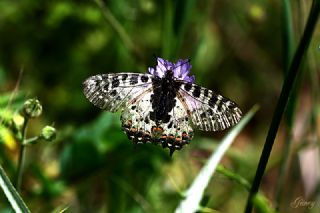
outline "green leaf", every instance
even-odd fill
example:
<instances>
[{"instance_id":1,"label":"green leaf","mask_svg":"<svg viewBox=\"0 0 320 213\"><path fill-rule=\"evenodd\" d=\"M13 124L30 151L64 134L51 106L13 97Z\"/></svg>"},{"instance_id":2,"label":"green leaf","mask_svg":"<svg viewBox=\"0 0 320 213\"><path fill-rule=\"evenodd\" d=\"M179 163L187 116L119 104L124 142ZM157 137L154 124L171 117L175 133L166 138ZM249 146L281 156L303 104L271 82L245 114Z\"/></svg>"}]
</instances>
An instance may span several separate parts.
<instances>
[{"instance_id":1,"label":"green leaf","mask_svg":"<svg viewBox=\"0 0 320 213\"><path fill-rule=\"evenodd\" d=\"M12 207L15 211L16 212L30 212L30 210L29 210L16 190L13 186L0 164L0 185L4 192Z\"/></svg>"},{"instance_id":2,"label":"green leaf","mask_svg":"<svg viewBox=\"0 0 320 213\"><path fill-rule=\"evenodd\" d=\"M261 194L259 193L255 195L253 199L254 204L256 208L256 212L259 213L276 213L276 211L270 207L270 203L268 199L264 196Z\"/></svg>"}]
</instances>

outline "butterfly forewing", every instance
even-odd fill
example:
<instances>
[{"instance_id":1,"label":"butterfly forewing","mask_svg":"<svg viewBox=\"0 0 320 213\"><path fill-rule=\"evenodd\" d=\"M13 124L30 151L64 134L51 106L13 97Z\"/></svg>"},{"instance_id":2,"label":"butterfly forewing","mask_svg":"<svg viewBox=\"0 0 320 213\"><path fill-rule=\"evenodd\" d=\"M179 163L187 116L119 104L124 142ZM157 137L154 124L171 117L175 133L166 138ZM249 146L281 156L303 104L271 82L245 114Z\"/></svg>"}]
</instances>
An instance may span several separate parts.
<instances>
[{"instance_id":1,"label":"butterfly forewing","mask_svg":"<svg viewBox=\"0 0 320 213\"><path fill-rule=\"evenodd\" d=\"M83 83L83 87L84 93L87 99L96 106L102 109L113 112L117 111L123 108L127 105L130 100L134 100L134 98L139 96L142 93L152 87L152 80L153 76L149 74L123 73L119 73L115 74L105 74L97 75L90 77Z\"/></svg>"},{"instance_id":2,"label":"butterfly forewing","mask_svg":"<svg viewBox=\"0 0 320 213\"><path fill-rule=\"evenodd\" d=\"M234 125L239 122L242 113L237 105L232 101L212 91L194 84L188 83L183 83L179 91L179 96L186 104L187 108L190 112L192 122L194 126L201 130L208 131L216 131L223 130Z\"/></svg>"}]
</instances>

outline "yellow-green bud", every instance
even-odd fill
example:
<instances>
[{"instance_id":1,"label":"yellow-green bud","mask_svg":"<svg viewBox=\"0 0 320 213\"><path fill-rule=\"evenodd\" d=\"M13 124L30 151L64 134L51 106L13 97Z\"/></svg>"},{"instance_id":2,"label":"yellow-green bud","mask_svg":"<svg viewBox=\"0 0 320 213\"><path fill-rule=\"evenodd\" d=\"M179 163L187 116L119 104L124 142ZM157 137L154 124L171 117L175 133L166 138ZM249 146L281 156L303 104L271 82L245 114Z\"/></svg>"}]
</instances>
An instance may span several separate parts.
<instances>
[{"instance_id":1,"label":"yellow-green bud","mask_svg":"<svg viewBox=\"0 0 320 213\"><path fill-rule=\"evenodd\" d=\"M28 99L24 104L23 106L22 113L23 116L29 118L34 118L40 116L42 112L42 106L39 101L40 100L34 99Z\"/></svg>"},{"instance_id":2,"label":"yellow-green bud","mask_svg":"<svg viewBox=\"0 0 320 213\"><path fill-rule=\"evenodd\" d=\"M54 127L50 126L46 126L42 129L40 137L47 141L51 141L55 139L56 137L56 129Z\"/></svg>"}]
</instances>

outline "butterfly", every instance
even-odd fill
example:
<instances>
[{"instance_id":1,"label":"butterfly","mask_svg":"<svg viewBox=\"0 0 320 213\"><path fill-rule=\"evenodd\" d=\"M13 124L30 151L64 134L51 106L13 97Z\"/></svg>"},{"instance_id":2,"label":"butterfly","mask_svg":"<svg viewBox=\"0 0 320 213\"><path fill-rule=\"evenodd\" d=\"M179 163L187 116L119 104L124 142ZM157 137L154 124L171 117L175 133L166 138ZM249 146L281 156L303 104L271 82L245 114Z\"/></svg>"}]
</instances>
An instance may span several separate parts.
<instances>
[{"instance_id":1,"label":"butterfly","mask_svg":"<svg viewBox=\"0 0 320 213\"><path fill-rule=\"evenodd\" d=\"M241 118L242 113L236 103L206 88L194 84L195 77L188 75L192 67L189 60L180 59L175 63L173 63L161 58L157 58L157 66L154 68L148 68L148 73L141 74L135 73L121 73L101 74L90 77L84 81L83 86L84 96L94 105L104 110L112 112L121 111L121 121L122 129L134 144L149 142L160 145L164 148L169 148L171 156L175 150L180 150L183 146L191 141L194 135L193 128L205 131L217 131L226 129L238 123Z\"/></svg>"}]
</instances>

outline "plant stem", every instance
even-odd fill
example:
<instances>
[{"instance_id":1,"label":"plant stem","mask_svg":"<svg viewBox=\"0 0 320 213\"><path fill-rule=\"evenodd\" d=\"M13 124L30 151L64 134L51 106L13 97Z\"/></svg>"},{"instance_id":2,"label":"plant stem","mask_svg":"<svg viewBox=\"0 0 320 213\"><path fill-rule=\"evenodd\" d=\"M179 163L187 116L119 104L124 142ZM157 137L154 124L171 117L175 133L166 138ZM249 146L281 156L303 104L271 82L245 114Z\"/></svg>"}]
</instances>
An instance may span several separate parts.
<instances>
[{"instance_id":1,"label":"plant stem","mask_svg":"<svg viewBox=\"0 0 320 213\"><path fill-rule=\"evenodd\" d=\"M102 0L94 0L94 1L98 6L101 10L106 21L110 24L113 29L119 36L125 46L132 52L136 59L137 59L140 61L144 60L143 59L141 52L131 39L127 32L126 31L116 18L114 16L112 13Z\"/></svg>"},{"instance_id":2,"label":"plant stem","mask_svg":"<svg viewBox=\"0 0 320 213\"><path fill-rule=\"evenodd\" d=\"M22 139L20 144L21 144L20 148L18 164L18 171L16 179L16 188L19 193L21 187L22 177L25 162L26 142L26 136L28 120L30 120L26 117L25 116L24 122L22 128Z\"/></svg>"},{"instance_id":3,"label":"plant stem","mask_svg":"<svg viewBox=\"0 0 320 213\"><path fill-rule=\"evenodd\" d=\"M25 140L25 145L33 144L37 143L40 138L39 136L36 136Z\"/></svg>"},{"instance_id":4,"label":"plant stem","mask_svg":"<svg viewBox=\"0 0 320 213\"><path fill-rule=\"evenodd\" d=\"M282 16L283 22L282 20L283 29L282 33L283 39L282 38L283 44L283 50L284 48L283 55L284 73L287 73L289 69L290 64L294 50L294 46L293 29L292 23L291 2L290 0L282 0Z\"/></svg>"},{"instance_id":5,"label":"plant stem","mask_svg":"<svg viewBox=\"0 0 320 213\"><path fill-rule=\"evenodd\" d=\"M257 169L255 178L252 185L247 202L245 213L250 213L253 207L252 200L258 191L265 170L274 142L284 110L288 101L289 97L291 91L301 63L304 55L309 45L316 24L319 16L320 6L320 0L313 0L307 23L303 35L301 39L298 47L284 82L280 96L270 126L264 146Z\"/></svg>"}]
</instances>

